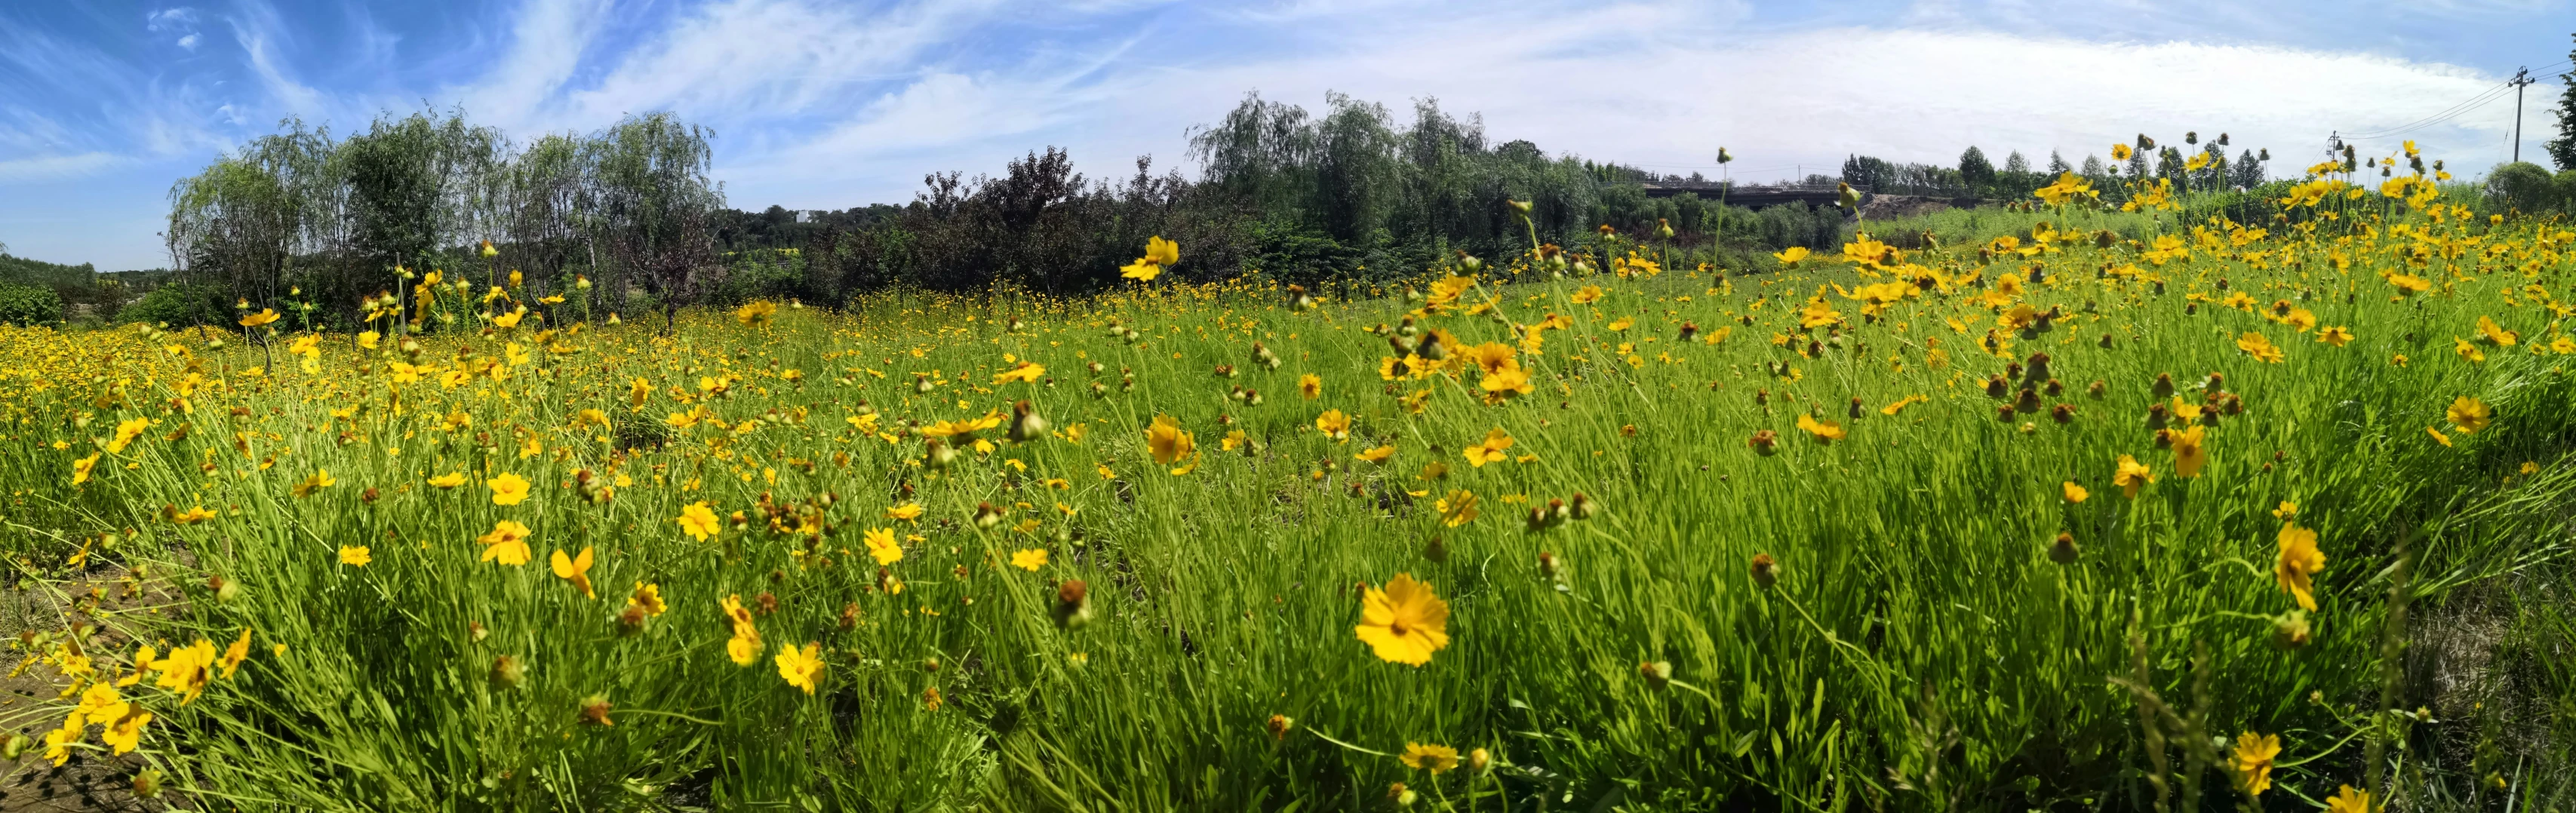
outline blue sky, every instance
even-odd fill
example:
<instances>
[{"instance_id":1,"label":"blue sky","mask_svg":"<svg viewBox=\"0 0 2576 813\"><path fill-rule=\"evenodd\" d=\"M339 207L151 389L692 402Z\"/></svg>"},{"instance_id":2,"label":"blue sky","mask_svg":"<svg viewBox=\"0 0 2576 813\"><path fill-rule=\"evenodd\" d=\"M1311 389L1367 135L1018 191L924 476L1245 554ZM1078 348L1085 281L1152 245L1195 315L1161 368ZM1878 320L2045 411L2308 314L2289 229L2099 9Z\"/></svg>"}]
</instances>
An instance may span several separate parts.
<instances>
[{"instance_id":1,"label":"blue sky","mask_svg":"<svg viewBox=\"0 0 2576 813\"><path fill-rule=\"evenodd\" d=\"M199 0L137 3L0 0L0 242L17 255L117 269L165 264L159 238L170 183L291 115L345 134L382 112L454 106L517 137L601 127L625 113L670 110L716 129L716 171L735 207L833 208L909 200L928 171L996 172L1008 157L1059 144L1094 176L1124 175L1141 153L1187 170L1187 128L1216 120L1247 91L1316 108L1331 90L1403 110L1429 96L1454 113L1481 113L1492 136L1533 140L1546 150L1679 172L1710 171L1719 144L1738 156L1734 174L1766 180L1834 166L1848 153L1948 163L1967 145L2077 160L2137 134L2232 133L2236 145L2270 147L2286 169L2310 162L2331 130L2367 131L2405 124L2479 95L2516 69L2564 62L2576 24L2576 0L2235 1L1920 0L1916 2L1478 2L1359 0L1199 3L1128 0L837 2L822 0L476 0L388 3ZM2474 174L2510 152L2510 95L2413 134L2430 153ZM2530 88L2524 157L2548 137L2561 63Z\"/></svg>"}]
</instances>

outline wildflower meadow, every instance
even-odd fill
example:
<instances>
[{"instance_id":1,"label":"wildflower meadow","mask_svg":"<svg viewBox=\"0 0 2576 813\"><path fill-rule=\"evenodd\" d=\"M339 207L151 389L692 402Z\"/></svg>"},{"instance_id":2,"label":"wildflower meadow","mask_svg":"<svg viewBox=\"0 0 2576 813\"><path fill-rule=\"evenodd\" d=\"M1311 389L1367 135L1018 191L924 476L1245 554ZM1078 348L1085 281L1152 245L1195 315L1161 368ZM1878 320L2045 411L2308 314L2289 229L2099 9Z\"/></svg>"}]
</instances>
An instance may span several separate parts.
<instances>
[{"instance_id":1,"label":"wildflower meadow","mask_svg":"<svg viewBox=\"0 0 2576 813\"><path fill-rule=\"evenodd\" d=\"M2072 174L2007 209L1855 225L1839 251L1791 248L1748 268L1692 260L1660 233L1610 230L1501 257L1454 253L1402 283L1305 289L1258 275L1208 284L1167 276L1192 247L1155 236L1102 295L880 293L836 311L790 301L626 315L532 294L506 267L415 268L368 302L362 329L322 331L247 301L227 328L0 329L0 464L16 617L8 743L13 784L88 765L151 803L206 810L1866 810L2563 809L2576 801L2576 677L2567 508L2576 497L2572 226L2499 208L2419 170L2382 177L2333 161L2221 215L2168 184L2129 190L2116 208Z\"/></svg>"}]
</instances>

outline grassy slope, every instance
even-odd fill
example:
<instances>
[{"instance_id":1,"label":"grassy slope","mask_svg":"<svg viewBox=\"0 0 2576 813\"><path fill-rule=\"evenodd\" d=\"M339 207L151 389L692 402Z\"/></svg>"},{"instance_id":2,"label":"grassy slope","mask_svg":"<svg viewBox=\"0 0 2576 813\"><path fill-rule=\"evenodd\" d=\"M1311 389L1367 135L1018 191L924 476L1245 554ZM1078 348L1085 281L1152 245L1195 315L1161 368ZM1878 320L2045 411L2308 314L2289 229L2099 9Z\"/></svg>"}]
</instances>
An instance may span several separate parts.
<instances>
[{"instance_id":1,"label":"grassy slope","mask_svg":"<svg viewBox=\"0 0 2576 813\"><path fill-rule=\"evenodd\" d=\"M1498 406L1478 402L1475 375L1382 381L1383 341L1358 328L1401 319L1399 303L1367 300L1292 313L1270 291L1168 291L1082 303L1018 303L1027 331L1002 330L1011 306L891 296L848 318L790 309L765 328L698 314L670 338L633 326L515 342L533 355L513 367L503 337L435 341L419 361L446 370L502 364L455 384L386 382L387 361L334 337L310 377L283 350L178 341L223 386L200 385L188 415L166 411L181 361L132 334L0 335L17 375L55 388L20 396L1 470L25 485L11 519L37 531L36 572L105 529L147 529L107 553L186 587L189 611L115 620L175 641L255 630L249 665L186 706L147 684L129 691L157 713L145 751L217 792L314 810L357 804L617 808L694 798L875 807L1364 809L1402 780L1433 802L1708 807L1730 798L1770 806L2144 807L2134 701L2105 678L2132 672L2128 636L2142 634L2155 689L2188 705L2187 657L2206 648L2208 733L2279 732L2293 761L2330 750L2377 695L2386 564L2411 539L2416 583L2442 590L2539 575L2564 542L2546 510L2576 479L2561 461L2571 418L2551 320L2519 285L2568 290L2550 227L2490 234L2507 256L2433 261L2434 292L2396 302L2372 268L2396 261L2375 241L2213 250L2158 267L2127 246L2044 255L2043 281L2002 299L2081 314L1981 351L1999 311L1974 283L1932 288L1873 319L1826 287L1843 340L1790 324L1821 281L1883 282L1841 267L1719 282L1689 273L1503 287L1509 319L1570 318L1530 363L1539 391ZM865 398L897 424L973 417L1020 399L1085 437L1002 446L939 473L843 420ZM1449 645L1421 669L1378 661L1354 636L1360 584L1400 574L1423 578L1450 602ZM2215 371L2246 408L2210 429L2207 470L2184 479L2142 423L2158 372L2191 386ZM2276 651L2270 618L2294 606L2270 577L2282 500L2324 541L2313 642ZM2051 354L2073 421L2030 412L2000 421L1979 383L2035 351ZM2347 347L2214 302L2221 277L2262 304L2284 299L2358 335ZM2281 790L2316 799L2363 778L2357 742L2275 776ZM719 598L775 596L753 667L728 663ZM1414 742L1489 749L1499 769L1431 775L1385 757ZM1201 457L1186 475L1146 459L1139 432L1158 414L1196 432ZM161 422L81 489L63 475L122 417ZM478 561L476 538L504 519L529 524L538 561L519 568ZM702 404L721 422L670 431L671 445L620 456L608 439ZM829 495L821 540L770 531L757 506ZM811 639L831 665L812 697L781 682L769 653ZM1088 580L1100 618L1070 633L1047 623L1056 579ZM1528 533L1519 514L1580 491L1604 507L1599 517ZM546 573L546 553L596 547L596 601ZM619 602L636 581L659 583L671 611L621 636ZM2483 314L2524 337L2473 365L2451 351ZM890 591L859 537L876 526L912 535ZM701 499L747 526L694 542L672 520ZM1499 427L1533 460L1472 467L1458 451ZM2499 419L2473 436L2444 425L2444 406L2463 394L2494 404ZM2110 479L2119 454L2145 460L2160 478L2131 500ZM527 503L497 507L480 484L504 471L536 481ZM1469 342L1512 340L1491 317L1430 317ZM580 468L626 480L600 505L566 485ZM991 384L1009 358L1045 363L1051 384ZM1473 492L1483 516L1450 528L1433 503ZM1794 427L1810 407L1849 433L1825 446ZM1312 427L1325 408L1354 416L1353 440L1336 444ZM2267 365L2237 349L2244 332L2268 335L2287 360ZM1781 584L1761 590L1746 573L1757 552L1782 562ZM164 504L222 514L186 527L152 517ZM97 381L71 371L110 357L134 377ZM502 655L533 666L515 687L489 679ZM590 696L614 703L612 728L578 722ZM2084 549L2071 567L2044 556L2061 530ZM1733 333L1716 344L1676 342L1681 323ZM1962 276L1974 257L1956 252L1914 259ZM1035 574L1002 564L1029 547L1053 554ZM319 469L338 482L299 499L290 488ZM1256 339L1284 357L1277 372L1249 364ZM991 531L967 522L980 503L1009 512ZM1249 456L1218 448L1232 429L1260 442ZM337 548L370 545L366 568L337 564ZM1760 428L1782 434L1776 456L1747 447ZM882 515L911 500L928 510L916 524ZM1385 465L1351 457L1382 442L1399 450ZM2145 266L2137 279L2092 275L2102 264ZM583 408L600 409L625 430L579 424ZM701 381L729 377L730 395L704 402ZM470 475L454 492L424 484L450 470ZM228 602L201 586L211 574L237 584ZM1649 660L1673 665L1669 686L1640 674ZM1134 344L1106 337L1112 319L1143 332ZM1541 551L1569 563L1558 579L1538 571ZM1586 282L1609 292L1592 306L1569 299ZM1285 739L1263 731L1273 713L1295 719ZM1310 402L1293 382L1310 372L1324 383ZM2532 748L2564 756L2563 732ZM1398 399L1429 390L1420 415Z\"/></svg>"}]
</instances>

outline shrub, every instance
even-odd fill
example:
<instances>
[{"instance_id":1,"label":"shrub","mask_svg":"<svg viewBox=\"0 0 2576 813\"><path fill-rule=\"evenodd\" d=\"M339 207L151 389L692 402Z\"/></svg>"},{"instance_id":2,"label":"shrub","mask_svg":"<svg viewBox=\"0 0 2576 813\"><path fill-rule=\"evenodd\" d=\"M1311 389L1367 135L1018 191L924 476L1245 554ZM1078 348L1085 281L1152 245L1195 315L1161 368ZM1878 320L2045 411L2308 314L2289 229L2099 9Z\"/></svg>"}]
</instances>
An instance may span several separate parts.
<instances>
[{"instance_id":1,"label":"shrub","mask_svg":"<svg viewBox=\"0 0 2576 813\"><path fill-rule=\"evenodd\" d=\"M24 326L46 325L59 323L63 316L63 302L59 295L47 288L9 283L0 283L0 323Z\"/></svg>"},{"instance_id":2,"label":"shrub","mask_svg":"<svg viewBox=\"0 0 2576 813\"><path fill-rule=\"evenodd\" d=\"M116 320L128 323L165 324L173 329L203 325L225 325L229 320L222 290L216 286L171 284L157 288L116 312Z\"/></svg>"},{"instance_id":3,"label":"shrub","mask_svg":"<svg viewBox=\"0 0 2576 813\"><path fill-rule=\"evenodd\" d=\"M2540 166L2526 162L2516 162L2500 165L2489 174L2485 189L2490 204L2499 208L2509 208L2527 212L2537 212L2555 208L2560 200L2559 190L2550 173Z\"/></svg>"}]
</instances>

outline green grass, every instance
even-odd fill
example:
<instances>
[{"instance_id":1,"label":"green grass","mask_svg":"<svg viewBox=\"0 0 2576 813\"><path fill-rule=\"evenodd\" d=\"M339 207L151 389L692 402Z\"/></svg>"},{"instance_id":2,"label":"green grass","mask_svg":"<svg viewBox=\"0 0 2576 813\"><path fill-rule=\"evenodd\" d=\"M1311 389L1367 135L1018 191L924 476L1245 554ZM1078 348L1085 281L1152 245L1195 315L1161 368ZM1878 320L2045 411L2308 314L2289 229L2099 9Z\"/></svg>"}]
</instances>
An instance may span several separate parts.
<instances>
[{"instance_id":1,"label":"green grass","mask_svg":"<svg viewBox=\"0 0 2576 813\"><path fill-rule=\"evenodd\" d=\"M1468 292L1502 315L1422 314L1469 344L1516 341L1509 325L1567 317L1528 364L1535 392L1488 406L1474 372L1391 382L1377 374L1389 342L1360 329L1406 318L1400 298L1292 309L1276 290L1160 288L1078 302L889 295L847 315L788 308L763 327L693 312L667 337L645 325L427 340L418 364L504 366L503 380L391 382L395 354L326 336L317 376L299 371L287 342L0 331L13 400L0 472L19 485L8 514L30 591L82 577L62 563L83 545L175 595L167 608L98 611L108 633L217 647L252 629L248 663L188 704L148 679L124 692L154 713L139 753L203 803L257 809L1350 810L1387 808L1398 781L1425 807L1463 809L2155 809L2157 764L2141 743L2139 695L2110 681L2139 674L2198 737L2277 733L2285 747L2264 804L2295 807L2371 781L2365 751L2383 754L2379 792L2430 807L2518 764L2523 805L2564 804L2571 731L2533 716L2576 698L2552 656L2572 633L2564 606L2571 393L2544 302L2570 293L2552 224L2462 227L2508 254L2431 260L2432 292L2390 302L2395 238L2345 236L2346 220L2309 241L2295 231L2157 266L2127 243L1980 266L1972 247L1907 258L1953 279L1865 319L1859 302L1822 290L1840 323L1799 329L1798 312L1821 287L1911 278L1832 266L1721 280L1678 269L1647 280L1517 278ZM1355 636L1360 594L1405 572L1449 602L1448 644L1420 669L1379 660ZM882 414L877 431L1002 412L1024 398L1060 432L929 466L918 436L890 442L852 427L862 399ZM2186 479L2144 423L2161 372L2197 403L2212 372L2244 407L2208 428L2208 467ZM2312 641L2275 647L2274 620L2296 605L2272 578L2282 501L2322 540ZM2438 649L2493 656L2497 702L2402 727L2371 708L2433 705L2459 691L2416 665ZM2502 630L2489 646L2418 647L2390 684L2380 670L2401 556L2410 619ZM2065 392L2001 421L1982 383L2042 351ZM768 594L755 664L728 661L721 598ZM2224 771L2177 745L2163 774L2213 808L2238 803ZM482 562L476 538L504 519L531 526L534 563ZM1491 765L1433 774L1393 759L1412 742L1486 751ZM1195 467L1151 461L1142 434L1158 414L1196 434ZM159 422L75 489L67 473L125 418ZM816 641L830 666L812 696L781 680L772 653ZM2340 348L2260 315L2277 298L2358 336ZM878 527L912 535L888 592L860 536ZM547 572L546 554L596 549L595 600ZM1072 631L1051 623L1059 581L1085 580L1097 618ZM2483 314L2522 335L2473 364L2452 351ZM636 581L658 583L670 611L624 634L619 609ZM820 537L771 531L761 497L820 510ZM697 501L747 521L697 542L673 520ZM1581 492L1598 515L1529 531L1527 510ZM2014 302L2069 313L2043 334L1994 327ZM2443 414L2462 395L2493 405L2493 426L2463 434ZM1471 467L1460 451L1499 427L1519 459ZM482 482L505 471L535 481L527 503L496 506ZM1479 497L1482 516L1451 528L1433 506L1461 489ZM2111 481L2123 453L2157 472L2134 499ZM568 486L580 469L621 484L601 503ZM993 384L1018 359L1045 364L1049 382ZM2237 348L2248 331L2280 345L2287 359L2265 364ZM1827 446L1795 426L1809 410L1848 433ZM1938 222L1980 236L2003 220L1979 210ZM180 413L171 401L191 359L207 377ZM1353 416L1347 443L1315 430L1327 408ZM730 428L662 426L700 404ZM93 645L88 653L113 676L132 647ZM2127 219L2060 216L2060 227L2127 229ZM160 519L162 506L220 513L195 526ZM1716 343L1676 341L1683 323L1732 333ZM581 722L591 697L609 700L612 727ZM2072 565L2047 556L2061 531L2082 548ZM1757 553L1781 567L1769 589L1747 571ZM1035 573L1006 564L1027 548L1052 555ZM2208 303L2237 290L2254 295L2253 312ZM502 656L527 666L515 683L492 679ZM1747 445L1758 429L1780 433L1775 455ZM927 509L916 523L883 517L907 501ZM1398 449L1383 465L1353 459L1380 443ZM371 547L366 567L338 563L348 545ZM337 485L292 495L318 469ZM51 728L58 708L14 712Z\"/></svg>"}]
</instances>

